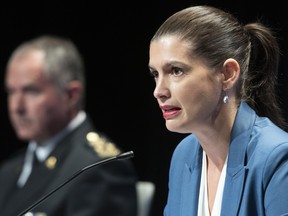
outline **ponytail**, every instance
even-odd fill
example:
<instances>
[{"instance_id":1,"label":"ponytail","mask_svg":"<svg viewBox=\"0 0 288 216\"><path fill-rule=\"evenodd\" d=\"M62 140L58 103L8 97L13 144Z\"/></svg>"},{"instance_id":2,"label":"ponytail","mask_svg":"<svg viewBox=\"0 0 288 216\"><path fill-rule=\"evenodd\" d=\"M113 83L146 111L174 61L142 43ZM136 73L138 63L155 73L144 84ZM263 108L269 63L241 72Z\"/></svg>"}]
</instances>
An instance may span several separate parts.
<instances>
[{"instance_id":1,"label":"ponytail","mask_svg":"<svg viewBox=\"0 0 288 216\"><path fill-rule=\"evenodd\" d=\"M271 119L277 125L285 130L288 129L280 104L280 102L276 87L278 83L278 73L280 50L276 39L271 30L259 23L252 23L244 26L244 27L250 36L251 46L249 69L243 74L242 97L256 112L260 116L265 116Z\"/></svg>"}]
</instances>

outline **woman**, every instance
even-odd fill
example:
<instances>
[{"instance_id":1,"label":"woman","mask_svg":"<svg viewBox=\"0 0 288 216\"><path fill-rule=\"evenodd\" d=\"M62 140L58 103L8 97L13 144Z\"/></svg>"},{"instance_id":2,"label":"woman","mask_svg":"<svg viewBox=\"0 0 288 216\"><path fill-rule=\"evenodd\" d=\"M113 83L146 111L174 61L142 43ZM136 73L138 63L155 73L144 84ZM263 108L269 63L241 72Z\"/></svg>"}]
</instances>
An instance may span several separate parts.
<instances>
[{"instance_id":1,"label":"woman","mask_svg":"<svg viewBox=\"0 0 288 216\"><path fill-rule=\"evenodd\" d=\"M154 94L163 113L167 129L174 132L190 134L180 142L174 152L171 162L169 177L169 191L167 203L163 214L169 216L194 215L208 216L225 215L229 216L238 215L248 216L271 215L288 215L288 135L285 131L287 127L278 102L276 92L279 51L278 43L271 30L258 22L242 26L231 14L210 6L194 6L182 10L174 14L163 23L152 38L150 45L149 69L156 82Z\"/></svg>"}]
</instances>

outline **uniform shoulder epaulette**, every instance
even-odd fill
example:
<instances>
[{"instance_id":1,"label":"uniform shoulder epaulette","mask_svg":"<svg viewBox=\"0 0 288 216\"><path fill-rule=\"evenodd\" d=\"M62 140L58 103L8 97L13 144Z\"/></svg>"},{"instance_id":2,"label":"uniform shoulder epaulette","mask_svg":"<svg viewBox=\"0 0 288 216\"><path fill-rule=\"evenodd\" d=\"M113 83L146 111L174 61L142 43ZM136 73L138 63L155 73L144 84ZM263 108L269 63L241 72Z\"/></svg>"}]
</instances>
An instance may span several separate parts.
<instances>
[{"instance_id":1,"label":"uniform shoulder epaulette","mask_svg":"<svg viewBox=\"0 0 288 216\"><path fill-rule=\"evenodd\" d=\"M117 155L121 153L119 149L117 148L115 144L109 141L104 137L95 132L89 132L88 134L87 132L86 138L88 142L88 143L95 151L100 157L112 157Z\"/></svg>"}]
</instances>

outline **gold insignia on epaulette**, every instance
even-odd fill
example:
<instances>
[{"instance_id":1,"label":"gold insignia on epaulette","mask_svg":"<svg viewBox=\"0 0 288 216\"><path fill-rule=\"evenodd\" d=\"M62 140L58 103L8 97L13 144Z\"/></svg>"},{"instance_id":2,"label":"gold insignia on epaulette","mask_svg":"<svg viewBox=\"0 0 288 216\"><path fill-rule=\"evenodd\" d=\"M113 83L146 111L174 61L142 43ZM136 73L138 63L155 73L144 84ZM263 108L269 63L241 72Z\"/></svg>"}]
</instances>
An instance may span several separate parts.
<instances>
[{"instance_id":1,"label":"gold insignia on epaulette","mask_svg":"<svg viewBox=\"0 0 288 216\"><path fill-rule=\"evenodd\" d=\"M120 154L120 150L116 147L114 143L108 142L105 138L101 137L98 133L94 132L89 132L86 137L90 145L95 151L99 156L104 157L111 157Z\"/></svg>"},{"instance_id":2,"label":"gold insignia on epaulette","mask_svg":"<svg viewBox=\"0 0 288 216\"><path fill-rule=\"evenodd\" d=\"M57 161L57 158L53 156L50 156L45 162L46 167L49 169L54 169L56 165Z\"/></svg>"}]
</instances>

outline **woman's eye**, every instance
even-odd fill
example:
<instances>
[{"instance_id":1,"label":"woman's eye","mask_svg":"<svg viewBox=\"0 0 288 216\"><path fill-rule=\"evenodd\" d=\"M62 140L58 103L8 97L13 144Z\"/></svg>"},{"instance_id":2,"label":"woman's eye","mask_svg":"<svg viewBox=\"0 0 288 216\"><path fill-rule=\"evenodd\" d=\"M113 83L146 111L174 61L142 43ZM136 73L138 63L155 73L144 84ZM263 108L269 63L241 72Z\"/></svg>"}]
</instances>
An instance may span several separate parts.
<instances>
[{"instance_id":1,"label":"woman's eye","mask_svg":"<svg viewBox=\"0 0 288 216\"><path fill-rule=\"evenodd\" d=\"M157 78L158 76L158 72L156 71L150 71L150 74L153 78Z\"/></svg>"},{"instance_id":2,"label":"woman's eye","mask_svg":"<svg viewBox=\"0 0 288 216\"><path fill-rule=\"evenodd\" d=\"M183 74L183 72L180 68L174 67L173 66L171 74L175 76L179 76Z\"/></svg>"}]
</instances>

